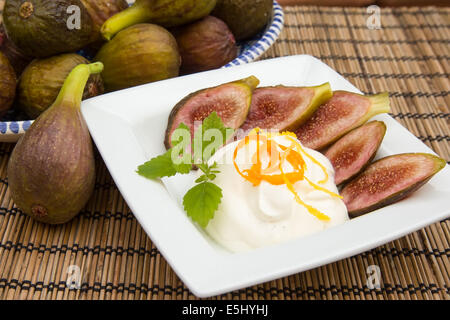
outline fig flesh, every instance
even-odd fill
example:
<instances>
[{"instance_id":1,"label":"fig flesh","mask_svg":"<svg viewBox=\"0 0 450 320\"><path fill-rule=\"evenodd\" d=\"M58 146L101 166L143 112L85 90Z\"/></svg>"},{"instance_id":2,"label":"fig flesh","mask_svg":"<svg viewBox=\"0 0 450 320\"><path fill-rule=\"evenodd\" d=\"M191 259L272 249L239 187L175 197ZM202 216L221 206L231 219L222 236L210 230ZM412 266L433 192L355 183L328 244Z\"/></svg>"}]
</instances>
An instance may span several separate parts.
<instances>
[{"instance_id":1,"label":"fig flesh","mask_svg":"<svg viewBox=\"0 0 450 320\"><path fill-rule=\"evenodd\" d=\"M21 0L6 0L3 15L4 25L8 35L13 42L27 55L31 57L46 57L65 52L73 52L78 50L90 43L93 30L92 20L86 9L79 0L29 0L25 1Z\"/></svg>"},{"instance_id":2,"label":"fig flesh","mask_svg":"<svg viewBox=\"0 0 450 320\"><path fill-rule=\"evenodd\" d=\"M363 124L377 114L390 112L390 108L388 92L370 96L366 96L344 91L336 91L331 99L319 107L309 120L295 130L297 137L306 147L318 150L322 149L335 141L351 130Z\"/></svg>"},{"instance_id":3,"label":"fig flesh","mask_svg":"<svg viewBox=\"0 0 450 320\"><path fill-rule=\"evenodd\" d=\"M194 129L194 122L203 120L215 111L221 119L225 126L234 129L239 128L245 120L250 106L252 93L259 83L259 81L256 77L252 76L241 80L220 85L216 87L204 89L191 94L180 101L172 110L169 116L168 125L166 130L165 141L166 149L172 147L171 142L171 136L174 130L182 123L188 126L191 132L191 137L193 137Z\"/></svg>"},{"instance_id":4,"label":"fig flesh","mask_svg":"<svg viewBox=\"0 0 450 320\"><path fill-rule=\"evenodd\" d=\"M180 52L182 62L181 71L184 74L192 73L214 69L221 67L236 58L238 52L238 48L233 35L226 24L219 19L212 16L208 16L189 25L173 30Z\"/></svg>"},{"instance_id":5,"label":"fig flesh","mask_svg":"<svg viewBox=\"0 0 450 320\"><path fill-rule=\"evenodd\" d=\"M446 161L434 155L423 153L406 153L386 157L374 162L364 171L344 187L340 193L347 207L349 215L353 218L383 207L403 199L422 186L446 165Z\"/></svg>"},{"instance_id":6,"label":"fig flesh","mask_svg":"<svg viewBox=\"0 0 450 320\"><path fill-rule=\"evenodd\" d=\"M159 26L151 24L139 24L128 28L120 32L110 41L103 46L98 53L95 60L103 63L105 68L102 77L104 81L105 87L108 91L112 91L178 76L181 60L175 38L165 29Z\"/></svg>"},{"instance_id":7,"label":"fig flesh","mask_svg":"<svg viewBox=\"0 0 450 320\"><path fill-rule=\"evenodd\" d=\"M150 23L157 24L164 27L174 27L189 23L207 16L212 11L216 4L216 0L136 0L136 2L130 7L108 19L103 25L101 29L101 33L105 39L109 40L120 31L130 26L141 23Z\"/></svg>"},{"instance_id":8,"label":"fig flesh","mask_svg":"<svg viewBox=\"0 0 450 320\"><path fill-rule=\"evenodd\" d=\"M333 166L335 171L335 184L338 185L347 181L359 173L371 162L380 146L384 137L386 130L386 125L380 121L371 121L349 132L337 141L325 152L325 156L329 159Z\"/></svg>"},{"instance_id":9,"label":"fig flesh","mask_svg":"<svg viewBox=\"0 0 450 320\"><path fill-rule=\"evenodd\" d=\"M80 212L90 197L93 191L95 179L95 162L92 143L87 126L80 112L80 105L84 87L91 73L100 73L103 67L101 63L77 65L68 76L57 98L51 107L44 112L30 127L16 145L10 157L7 170L9 186L12 198L17 206L25 213L39 221L52 224L58 224L67 222Z\"/></svg>"},{"instance_id":10,"label":"fig flesh","mask_svg":"<svg viewBox=\"0 0 450 320\"><path fill-rule=\"evenodd\" d=\"M65 80L73 68L80 64L84 64L89 63L87 59L77 54L63 54L44 59L35 59L24 71L18 84L18 98L19 106L27 115L33 119L37 117L50 106L55 100L64 83ZM83 100L103 93L103 82L99 74L94 74L90 76L83 93Z\"/></svg>"},{"instance_id":11,"label":"fig flesh","mask_svg":"<svg viewBox=\"0 0 450 320\"><path fill-rule=\"evenodd\" d=\"M14 100L16 87L16 76L14 70L9 61L7 57L0 51L0 116L3 116L6 112L11 106Z\"/></svg>"},{"instance_id":12,"label":"fig flesh","mask_svg":"<svg viewBox=\"0 0 450 320\"><path fill-rule=\"evenodd\" d=\"M257 88L253 93L251 106L246 120L241 128L246 131L258 127L262 129L268 129L281 131L288 130L292 130L296 128L307 120L321 104L331 98L332 92L329 83L313 87L287 87L281 86Z\"/></svg>"}]
</instances>

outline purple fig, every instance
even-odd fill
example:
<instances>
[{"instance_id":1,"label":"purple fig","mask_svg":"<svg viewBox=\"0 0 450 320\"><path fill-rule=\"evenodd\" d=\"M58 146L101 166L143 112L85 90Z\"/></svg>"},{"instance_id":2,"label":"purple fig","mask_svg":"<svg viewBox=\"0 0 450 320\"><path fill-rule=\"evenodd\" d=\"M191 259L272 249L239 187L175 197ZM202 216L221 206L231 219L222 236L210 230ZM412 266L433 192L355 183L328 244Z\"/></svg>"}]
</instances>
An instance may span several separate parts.
<instances>
[{"instance_id":1,"label":"purple fig","mask_svg":"<svg viewBox=\"0 0 450 320\"><path fill-rule=\"evenodd\" d=\"M7 57L0 51L0 116L4 115L8 111L12 105L15 97L16 83L16 76L14 70L9 61Z\"/></svg>"},{"instance_id":2,"label":"purple fig","mask_svg":"<svg viewBox=\"0 0 450 320\"><path fill-rule=\"evenodd\" d=\"M307 120L321 104L331 98L332 93L329 82L321 85L313 87L286 87L282 86L258 88L254 91L251 106L246 120L241 129L248 130L258 127L262 129L270 129L282 131L285 130L293 130Z\"/></svg>"},{"instance_id":3,"label":"purple fig","mask_svg":"<svg viewBox=\"0 0 450 320\"><path fill-rule=\"evenodd\" d=\"M372 121L351 131L345 135L336 142L325 152L325 156L329 159L333 166L335 171L335 183L338 185L347 181L359 173L371 162L383 140L386 130L386 125L380 121Z\"/></svg>"},{"instance_id":4,"label":"purple fig","mask_svg":"<svg viewBox=\"0 0 450 320\"><path fill-rule=\"evenodd\" d=\"M356 217L383 207L403 199L418 189L422 186L446 165L446 161L434 155L423 153L406 153L386 157L373 163L364 171L342 189L341 194L349 212L350 217Z\"/></svg>"},{"instance_id":5,"label":"purple fig","mask_svg":"<svg viewBox=\"0 0 450 320\"><path fill-rule=\"evenodd\" d=\"M90 75L100 73L104 66L100 63L96 62L92 64L78 64L68 75L54 103L38 117L17 143L9 159L7 168L9 191L14 202L23 212L37 220L45 223L58 224L67 222L80 212L89 199L94 189L95 177L95 161L92 143L88 129L80 110L80 106L84 88Z\"/></svg>"},{"instance_id":6,"label":"purple fig","mask_svg":"<svg viewBox=\"0 0 450 320\"><path fill-rule=\"evenodd\" d=\"M172 146L170 142L172 133L182 122L189 127L193 137L194 121L202 121L215 111L221 119L226 127L235 129L239 128L246 119L250 105L253 91L260 82L256 77L252 76L241 80L220 85L216 87L204 89L191 94L180 101L172 110L169 116L168 125L166 131L165 144L168 149Z\"/></svg>"},{"instance_id":7,"label":"purple fig","mask_svg":"<svg viewBox=\"0 0 450 320\"><path fill-rule=\"evenodd\" d=\"M173 33L177 41L182 61L181 70L183 74L193 73L203 71L219 68L236 58L238 52L238 48L236 42L232 33L224 22L217 18L212 16L208 16L189 25L180 27L174 30Z\"/></svg>"},{"instance_id":8,"label":"purple fig","mask_svg":"<svg viewBox=\"0 0 450 320\"><path fill-rule=\"evenodd\" d=\"M7 37L6 33L2 24L0 24L0 50L9 60L11 64L15 71L17 78L21 75L22 72L31 61L32 59L21 52L21 50Z\"/></svg>"},{"instance_id":9,"label":"purple fig","mask_svg":"<svg viewBox=\"0 0 450 320\"><path fill-rule=\"evenodd\" d=\"M307 147L317 150L322 149L335 141L351 130L363 124L377 114L390 112L390 108L388 92L370 96L366 96L344 91L336 91L331 99L317 109L310 119L298 128L295 132L299 140Z\"/></svg>"}]
</instances>

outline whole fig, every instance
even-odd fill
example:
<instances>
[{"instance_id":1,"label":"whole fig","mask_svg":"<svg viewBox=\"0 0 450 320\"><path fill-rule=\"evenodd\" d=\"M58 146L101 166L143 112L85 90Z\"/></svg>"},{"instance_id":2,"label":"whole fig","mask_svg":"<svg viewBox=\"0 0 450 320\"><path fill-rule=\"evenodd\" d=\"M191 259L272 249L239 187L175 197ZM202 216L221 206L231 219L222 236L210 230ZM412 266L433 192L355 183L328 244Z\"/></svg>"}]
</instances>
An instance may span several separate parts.
<instances>
[{"instance_id":1,"label":"whole fig","mask_svg":"<svg viewBox=\"0 0 450 320\"><path fill-rule=\"evenodd\" d=\"M252 37L262 30L269 21L272 15L273 0L255 0L251 1L245 0L218 0L215 8L212 13L212 14L225 22L230 28L238 41L247 39Z\"/></svg>"},{"instance_id":2,"label":"whole fig","mask_svg":"<svg viewBox=\"0 0 450 320\"><path fill-rule=\"evenodd\" d=\"M63 54L44 59L35 59L24 71L19 82L18 89L18 97L19 107L30 117L34 119L49 107L55 100L65 80L73 68L79 64L88 63L88 60L77 54ZM99 74L94 74L89 79L83 93L83 100L104 93L103 82Z\"/></svg>"},{"instance_id":3,"label":"whole fig","mask_svg":"<svg viewBox=\"0 0 450 320\"><path fill-rule=\"evenodd\" d=\"M110 41L103 46L98 53L95 60L100 61L104 64L104 71L102 74L106 90L112 91L178 76L181 60L176 41L172 34L162 27L151 24L139 24L128 28L120 32Z\"/></svg>"},{"instance_id":4,"label":"whole fig","mask_svg":"<svg viewBox=\"0 0 450 320\"><path fill-rule=\"evenodd\" d=\"M212 16L208 16L189 25L173 30L176 39L178 44L182 60L181 73L191 73L215 69L221 67L236 58L238 50L234 37L232 33L224 22L217 18Z\"/></svg>"},{"instance_id":5,"label":"whole fig","mask_svg":"<svg viewBox=\"0 0 450 320\"><path fill-rule=\"evenodd\" d=\"M0 116L2 116L11 106L14 100L15 95L16 83L16 78L14 70L6 56L0 51Z\"/></svg>"},{"instance_id":6,"label":"whole fig","mask_svg":"<svg viewBox=\"0 0 450 320\"><path fill-rule=\"evenodd\" d=\"M93 30L92 20L86 9L79 0L60 0L56 1L52 0L6 0L3 15L4 25L8 35L13 42L27 55L31 57L46 57L65 52L72 52L80 49L90 43Z\"/></svg>"},{"instance_id":7,"label":"whole fig","mask_svg":"<svg viewBox=\"0 0 450 320\"><path fill-rule=\"evenodd\" d=\"M100 73L103 67L101 63L77 65L70 73L53 105L42 114L30 127L16 145L10 157L7 169L9 186L12 198L17 206L25 213L42 222L53 224L58 224L67 222L80 212L92 194L95 181L95 162L92 143L88 129L80 110L80 104L84 87L91 73Z\"/></svg>"}]
</instances>

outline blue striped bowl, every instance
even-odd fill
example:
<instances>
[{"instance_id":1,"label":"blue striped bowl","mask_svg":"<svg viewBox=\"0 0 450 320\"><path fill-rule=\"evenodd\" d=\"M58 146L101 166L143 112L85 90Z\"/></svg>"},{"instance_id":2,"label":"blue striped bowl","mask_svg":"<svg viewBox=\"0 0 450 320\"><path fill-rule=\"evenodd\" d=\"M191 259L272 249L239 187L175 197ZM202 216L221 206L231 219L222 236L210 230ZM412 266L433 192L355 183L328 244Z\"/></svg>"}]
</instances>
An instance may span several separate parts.
<instances>
[{"instance_id":1,"label":"blue striped bowl","mask_svg":"<svg viewBox=\"0 0 450 320\"><path fill-rule=\"evenodd\" d=\"M223 67L231 67L249 63L255 61L273 45L278 38L283 28L284 18L284 14L281 6L275 1L273 1L273 15L271 21L263 31L252 39L238 44L239 50L238 57ZM27 120L23 121L0 121L0 142L16 142L23 133L29 128L33 121L34 120Z\"/></svg>"}]
</instances>

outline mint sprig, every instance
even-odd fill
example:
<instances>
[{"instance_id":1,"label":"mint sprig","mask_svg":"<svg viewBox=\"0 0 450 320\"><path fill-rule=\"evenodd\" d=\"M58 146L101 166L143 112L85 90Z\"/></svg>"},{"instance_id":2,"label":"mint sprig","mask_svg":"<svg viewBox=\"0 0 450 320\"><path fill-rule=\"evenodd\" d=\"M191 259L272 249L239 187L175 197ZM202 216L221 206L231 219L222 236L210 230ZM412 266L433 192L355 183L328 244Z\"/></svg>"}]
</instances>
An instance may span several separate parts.
<instances>
[{"instance_id":1,"label":"mint sprig","mask_svg":"<svg viewBox=\"0 0 450 320\"><path fill-rule=\"evenodd\" d=\"M191 142L189 127L182 122L176 130L188 130L180 133L178 140L171 139L172 147L163 154L153 158L138 167L137 173L146 178L151 179L155 179L174 176L178 173L183 174L189 173L192 168L193 162L204 173L195 180L196 185L189 190L183 198L183 206L188 216L202 227L205 228L213 217L218 208L222 198L222 189L213 183L219 171L216 163L209 165L208 161L211 157L234 133L233 129L225 127L222 121L215 111L209 115L195 131L193 138ZM182 140L187 134L190 141Z\"/></svg>"}]
</instances>

